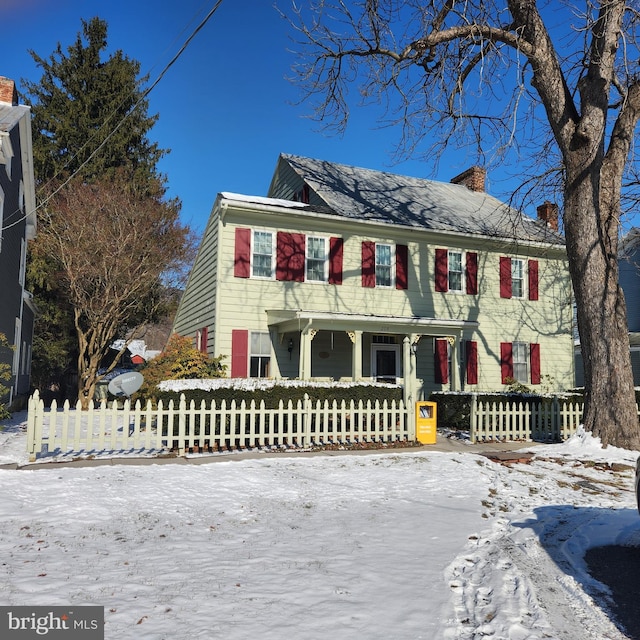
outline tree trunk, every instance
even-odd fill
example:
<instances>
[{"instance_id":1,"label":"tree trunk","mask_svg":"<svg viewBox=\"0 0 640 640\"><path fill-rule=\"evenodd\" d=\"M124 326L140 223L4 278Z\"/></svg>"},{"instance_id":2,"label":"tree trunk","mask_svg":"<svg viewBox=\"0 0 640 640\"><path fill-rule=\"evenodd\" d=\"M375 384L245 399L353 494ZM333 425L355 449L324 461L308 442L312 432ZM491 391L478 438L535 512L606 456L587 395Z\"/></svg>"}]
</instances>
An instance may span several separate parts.
<instances>
[{"instance_id":1,"label":"tree trunk","mask_svg":"<svg viewBox=\"0 0 640 640\"><path fill-rule=\"evenodd\" d=\"M565 189L565 232L570 269L578 311L577 316L585 378L585 404L583 420L585 429L600 438L604 446L614 443L624 448L640 450L640 431L637 413L631 365L626 308L623 292L618 283L618 242L620 207L619 202L620 189L615 187L622 170L604 162L586 166L578 161L567 167L567 177Z\"/></svg>"}]
</instances>

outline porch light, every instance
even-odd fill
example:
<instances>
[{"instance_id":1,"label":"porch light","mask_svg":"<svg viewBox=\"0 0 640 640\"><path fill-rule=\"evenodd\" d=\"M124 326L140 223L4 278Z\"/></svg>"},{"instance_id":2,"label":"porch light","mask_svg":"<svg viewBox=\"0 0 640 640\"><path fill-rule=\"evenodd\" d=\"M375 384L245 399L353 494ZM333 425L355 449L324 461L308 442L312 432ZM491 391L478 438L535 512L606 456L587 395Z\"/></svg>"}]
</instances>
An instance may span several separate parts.
<instances>
[{"instance_id":1,"label":"porch light","mask_svg":"<svg viewBox=\"0 0 640 640\"><path fill-rule=\"evenodd\" d=\"M411 344L411 351L414 356L417 354L418 346L417 342L415 342Z\"/></svg>"}]
</instances>

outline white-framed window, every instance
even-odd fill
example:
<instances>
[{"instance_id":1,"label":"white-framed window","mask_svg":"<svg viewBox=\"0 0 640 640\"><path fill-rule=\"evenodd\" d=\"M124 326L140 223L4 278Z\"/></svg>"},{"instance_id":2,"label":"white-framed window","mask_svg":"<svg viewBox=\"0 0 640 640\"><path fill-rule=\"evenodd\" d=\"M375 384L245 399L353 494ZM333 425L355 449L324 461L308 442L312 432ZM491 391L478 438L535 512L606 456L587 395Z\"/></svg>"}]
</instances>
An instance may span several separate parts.
<instances>
[{"instance_id":1,"label":"white-framed window","mask_svg":"<svg viewBox=\"0 0 640 640\"><path fill-rule=\"evenodd\" d=\"M524 261L521 259L517 259L511 258L511 288L513 298L523 298L525 294L524 275Z\"/></svg>"},{"instance_id":2,"label":"white-framed window","mask_svg":"<svg viewBox=\"0 0 640 640\"><path fill-rule=\"evenodd\" d=\"M387 287L391 287L393 284L393 246L389 244L380 244L376 243L375 248L375 282L376 286Z\"/></svg>"},{"instance_id":3,"label":"white-framed window","mask_svg":"<svg viewBox=\"0 0 640 640\"><path fill-rule=\"evenodd\" d=\"M450 250L448 252L448 290L455 292L462 292L464 285L463 256L462 251Z\"/></svg>"},{"instance_id":4,"label":"white-framed window","mask_svg":"<svg viewBox=\"0 0 640 640\"><path fill-rule=\"evenodd\" d=\"M274 274L274 260L275 256L274 247L274 233L267 231L253 230L252 235L251 268L252 277L261 278L272 278Z\"/></svg>"},{"instance_id":5,"label":"white-framed window","mask_svg":"<svg viewBox=\"0 0 640 640\"><path fill-rule=\"evenodd\" d=\"M521 342L513 342L512 347L513 373L513 378L519 382L527 384L529 381L529 374L528 359L529 345Z\"/></svg>"},{"instance_id":6,"label":"white-framed window","mask_svg":"<svg viewBox=\"0 0 640 640\"><path fill-rule=\"evenodd\" d=\"M308 236L306 240L306 281L327 282L328 278L328 261L327 238L322 237Z\"/></svg>"},{"instance_id":7,"label":"white-framed window","mask_svg":"<svg viewBox=\"0 0 640 640\"><path fill-rule=\"evenodd\" d=\"M264 378L269 377L270 372L271 341L269 332L250 332L249 357L250 361L249 372L250 377L255 378Z\"/></svg>"}]
</instances>

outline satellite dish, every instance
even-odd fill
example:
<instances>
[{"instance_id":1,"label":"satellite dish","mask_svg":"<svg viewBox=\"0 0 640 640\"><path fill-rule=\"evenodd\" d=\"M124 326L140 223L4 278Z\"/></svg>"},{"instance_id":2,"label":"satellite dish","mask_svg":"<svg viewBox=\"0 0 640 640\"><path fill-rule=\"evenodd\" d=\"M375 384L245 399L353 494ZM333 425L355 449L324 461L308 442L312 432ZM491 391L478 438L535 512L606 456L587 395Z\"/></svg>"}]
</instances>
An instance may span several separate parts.
<instances>
[{"instance_id":1,"label":"satellite dish","mask_svg":"<svg viewBox=\"0 0 640 640\"><path fill-rule=\"evenodd\" d=\"M123 373L110 380L108 384L108 391L113 395L118 397L125 396L129 397L140 388L144 380L142 374L134 371L131 372Z\"/></svg>"}]
</instances>

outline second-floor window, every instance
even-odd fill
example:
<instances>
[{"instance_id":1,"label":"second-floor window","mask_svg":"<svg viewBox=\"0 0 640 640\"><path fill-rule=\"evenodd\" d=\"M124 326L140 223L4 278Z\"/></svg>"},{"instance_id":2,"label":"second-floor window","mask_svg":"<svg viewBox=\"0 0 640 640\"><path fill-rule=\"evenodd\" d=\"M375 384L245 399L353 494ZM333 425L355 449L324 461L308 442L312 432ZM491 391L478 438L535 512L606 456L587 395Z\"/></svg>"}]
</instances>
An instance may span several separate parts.
<instances>
[{"instance_id":1,"label":"second-floor window","mask_svg":"<svg viewBox=\"0 0 640 640\"><path fill-rule=\"evenodd\" d=\"M523 262L521 259L511 259L511 275L512 297L517 298L523 298L524 296Z\"/></svg>"},{"instance_id":2,"label":"second-floor window","mask_svg":"<svg viewBox=\"0 0 640 640\"><path fill-rule=\"evenodd\" d=\"M448 253L448 287L450 291L455 291L462 292L463 288L463 278L462 257L462 253L457 251L450 251Z\"/></svg>"},{"instance_id":3,"label":"second-floor window","mask_svg":"<svg viewBox=\"0 0 640 640\"><path fill-rule=\"evenodd\" d=\"M254 231L253 236L251 260L251 272L253 277L271 278L273 274L273 233L264 231Z\"/></svg>"},{"instance_id":4,"label":"second-floor window","mask_svg":"<svg viewBox=\"0 0 640 640\"><path fill-rule=\"evenodd\" d=\"M307 238L306 257L306 280L311 281L326 282L328 274L327 245L327 239L322 237L314 237L312 236Z\"/></svg>"},{"instance_id":5,"label":"second-floor window","mask_svg":"<svg viewBox=\"0 0 640 640\"><path fill-rule=\"evenodd\" d=\"M376 286L389 287L392 285L392 249L391 245L385 244L376 244L375 249L375 270Z\"/></svg>"}]
</instances>

